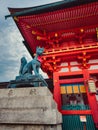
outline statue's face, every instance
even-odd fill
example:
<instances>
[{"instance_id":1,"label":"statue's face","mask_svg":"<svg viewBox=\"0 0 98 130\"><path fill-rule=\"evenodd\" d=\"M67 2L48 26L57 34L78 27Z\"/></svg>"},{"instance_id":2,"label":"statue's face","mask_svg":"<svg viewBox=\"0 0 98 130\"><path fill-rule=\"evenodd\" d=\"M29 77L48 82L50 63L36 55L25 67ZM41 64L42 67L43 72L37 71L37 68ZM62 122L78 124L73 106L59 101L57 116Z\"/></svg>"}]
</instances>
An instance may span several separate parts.
<instances>
[{"instance_id":1,"label":"statue's face","mask_svg":"<svg viewBox=\"0 0 98 130\"><path fill-rule=\"evenodd\" d=\"M37 47L36 52L38 55L42 55L44 51L44 48Z\"/></svg>"}]
</instances>

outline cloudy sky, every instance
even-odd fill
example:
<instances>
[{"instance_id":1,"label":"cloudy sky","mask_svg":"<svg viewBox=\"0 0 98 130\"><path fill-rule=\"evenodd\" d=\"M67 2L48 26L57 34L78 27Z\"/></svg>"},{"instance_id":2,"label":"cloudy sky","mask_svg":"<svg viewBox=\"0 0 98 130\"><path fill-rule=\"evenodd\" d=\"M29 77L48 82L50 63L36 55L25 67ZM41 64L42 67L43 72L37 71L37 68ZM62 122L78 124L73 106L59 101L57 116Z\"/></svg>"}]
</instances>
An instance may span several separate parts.
<instances>
[{"instance_id":1,"label":"cloudy sky","mask_svg":"<svg viewBox=\"0 0 98 130\"><path fill-rule=\"evenodd\" d=\"M16 77L18 74L19 69L20 65L20 60L22 56L25 56L29 62L32 59L30 55L23 44L22 43L23 39L21 35L12 18L8 18L6 21L4 16L9 14L8 9L8 7L18 8L27 7L31 7L39 5L41 5L54 2L57 1L61 1L59 0L0 0L0 82L6 82L15 79L15 75Z\"/></svg>"}]
</instances>

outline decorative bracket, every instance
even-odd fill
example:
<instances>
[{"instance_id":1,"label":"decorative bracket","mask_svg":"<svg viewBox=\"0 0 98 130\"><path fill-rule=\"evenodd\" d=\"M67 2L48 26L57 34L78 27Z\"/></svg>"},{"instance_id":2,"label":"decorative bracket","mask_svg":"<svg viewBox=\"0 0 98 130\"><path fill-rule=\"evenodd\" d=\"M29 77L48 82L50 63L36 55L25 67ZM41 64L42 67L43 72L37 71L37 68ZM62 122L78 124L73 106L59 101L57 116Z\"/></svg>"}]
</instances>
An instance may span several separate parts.
<instances>
[{"instance_id":1,"label":"decorative bracket","mask_svg":"<svg viewBox=\"0 0 98 130\"><path fill-rule=\"evenodd\" d=\"M88 56L86 52L83 52L82 56L78 56L78 59L81 64L80 68L83 68L81 69L85 68L85 69L89 68L88 61L90 57L89 54Z\"/></svg>"}]
</instances>

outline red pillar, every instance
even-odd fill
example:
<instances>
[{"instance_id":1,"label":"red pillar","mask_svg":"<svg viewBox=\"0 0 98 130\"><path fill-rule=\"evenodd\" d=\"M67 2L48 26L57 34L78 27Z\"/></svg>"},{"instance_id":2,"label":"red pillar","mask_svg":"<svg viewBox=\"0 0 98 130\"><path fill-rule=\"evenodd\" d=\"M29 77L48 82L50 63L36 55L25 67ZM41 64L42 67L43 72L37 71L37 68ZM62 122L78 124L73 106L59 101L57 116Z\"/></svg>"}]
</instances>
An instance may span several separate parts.
<instances>
[{"instance_id":1,"label":"red pillar","mask_svg":"<svg viewBox=\"0 0 98 130\"><path fill-rule=\"evenodd\" d=\"M88 100L92 114L94 122L96 125L97 128L98 126L97 127L98 121L98 106L96 98L94 93L89 93L87 81L89 80L89 75L88 70L84 69L86 70L83 70L83 73L85 82L84 82L86 87L87 97L88 95Z\"/></svg>"},{"instance_id":2,"label":"red pillar","mask_svg":"<svg viewBox=\"0 0 98 130\"><path fill-rule=\"evenodd\" d=\"M54 72L53 75L54 88L54 92L53 97L54 95L54 100L55 100L58 106L58 109L60 112L61 108L61 99L60 88L59 79L58 72Z\"/></svg>"}]
</instances>

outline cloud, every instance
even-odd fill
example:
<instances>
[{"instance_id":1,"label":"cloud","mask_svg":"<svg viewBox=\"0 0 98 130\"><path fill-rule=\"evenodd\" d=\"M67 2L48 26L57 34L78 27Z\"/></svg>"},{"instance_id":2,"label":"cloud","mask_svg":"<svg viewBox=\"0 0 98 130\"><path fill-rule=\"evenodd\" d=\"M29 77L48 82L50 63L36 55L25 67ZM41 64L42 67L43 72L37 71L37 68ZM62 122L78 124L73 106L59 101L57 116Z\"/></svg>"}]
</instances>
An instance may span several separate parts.
<instances>
[{"instance_id":1,"label":"cloud","mask_svg":"<svg viewBox=\"0 0 98 130\"><path fill-rule=\"evenodd\" d=\"M45 4L54 2L60 0L40 0L28 0L30 1L24 0L23 1L17 0L0 0L0 82L3 82L15 79L15 78L18 74L20 64L20 60L22 56L25 56L28 60L29 62L32 59L29 53L25 47L22 42L23 40L22 36L21 35L12 18L5 20L5 15L7 15L9 14L8 7L18 8L18 7L22 8L23 7L31 7ZM39 72L41 72L43 76L47 78L47 75L41 71Z\"/></svg>"},{"instance_id":2,"label":"cloud","mask_svg":"<svg viewBox=\"0 0 98 130\"><path fill-rule=\"evenodd\" d=\"M1 30L0 35L0 81L4 81L8 80L7 81L15 78L16 75L18 75L19 68L20 64L20 60L22 56L28 57L26 58L30 60L31 60L31 57L29 53L26 49L25 47L22 43L23 39L17 28L18 27L12 26L10 27L9 25L6 29L5 27L5 30Z\"/></svg>"},{"instance_id":3,"label":"cloud","mask_svg":"<svg viewBox=\"0 0 98 130\"><path fill-rule=\"evenodd\" d=\"M0 57L1 55L0 60L0 82L11 81L9 80L14 80L15 78L18 74L20 66L20 60L22 56L25 56L29 63L30 59L31 61L32 59L29 53L26 48L23 44L23 42L22 44L23 39L19 31L16 26L9 25L9 26L4 29L4 30L2 29L0 33ZM43 73L43 72L41 69L40 72L43 76L44 78L48 78L47 74Z\"/></svg>"}]
</instances>

